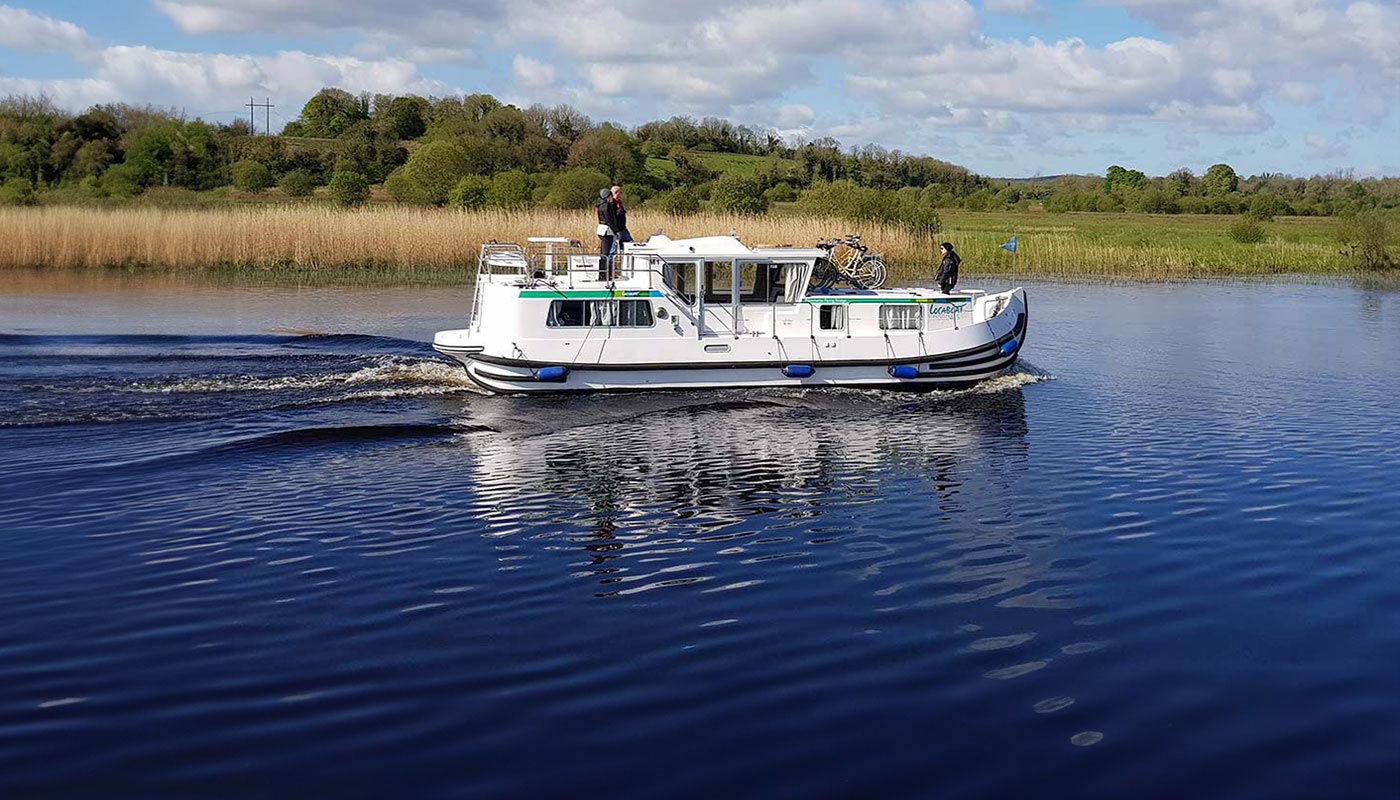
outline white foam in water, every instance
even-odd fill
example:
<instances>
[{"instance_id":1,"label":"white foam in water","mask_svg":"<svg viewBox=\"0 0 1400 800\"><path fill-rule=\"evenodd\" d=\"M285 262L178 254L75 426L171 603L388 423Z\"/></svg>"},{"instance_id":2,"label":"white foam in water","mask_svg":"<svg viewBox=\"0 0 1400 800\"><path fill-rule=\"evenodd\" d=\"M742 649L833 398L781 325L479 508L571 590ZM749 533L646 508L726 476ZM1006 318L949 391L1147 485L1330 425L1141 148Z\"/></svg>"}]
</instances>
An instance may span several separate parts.
<instances>
[{"instance_id":1,"label":"white foam in water","mask_svg":"<svg viewBox=\"0 0 1400 800\"><path fill-rule=\"evenodd\" d=\"M985 381L965 391L972 393L989 394L1006 391L1024 386L1054 379L1052 375L1035 369L1019 367L1014 371Z\"/></svg>"},{"instance_id":2,"label":"white foam in water","mask_svg":"<svg viewBox=\"0 0 1400 800\"><path fill-rule=\"evenodd\" d=\"M133 383L126 388L133 392L168 394L332 389L378 384L402 384L396 388L358 393L354 397L385 397L440 394L478 390L459 365L434 360L384 357L382 363L349 372L312 375L293 375L269 378L248 376L223 376L212 378L193 378L163 384Z\"/></svg>"}]
</instances>

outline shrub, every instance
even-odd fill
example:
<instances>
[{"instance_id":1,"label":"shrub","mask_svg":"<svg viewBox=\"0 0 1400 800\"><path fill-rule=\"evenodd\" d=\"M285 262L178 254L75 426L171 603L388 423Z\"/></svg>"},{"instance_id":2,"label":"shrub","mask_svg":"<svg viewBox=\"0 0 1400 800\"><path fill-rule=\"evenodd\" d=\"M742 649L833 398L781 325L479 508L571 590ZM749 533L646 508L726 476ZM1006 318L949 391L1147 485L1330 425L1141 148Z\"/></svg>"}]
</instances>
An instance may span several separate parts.
<instances>
[{"instance_id":1,"label":"shrub","mask_svg":"<svg viewBox=\"0 0 1400 800\"><path fill-rule=\"evenodd\" d=\"M392 172L385 181L385 188L398 202L422 205L442 205L448 202L450 193L456 185L467 173L468 159L463 150L451 142L439 140L428 143L416 151L405 164Z\"/></svg>"},{"instance_id":2,"label":"shrub","mask_svg":"<svg viewBox=\"0 0 1400 800\"><path fill-rule=\"evenodd\" d=\"M449 193L448 204L454 208L475 209L485 207L492 183L490 179L480 175L467 175L460 179Z\"/></svg>"},{"instance_id":3,"label":"shrub","mask_svg":"<svg viewBox=\"0 0 1400 800\"><path fill-rule=\"evenodd\" d=\"M1275 216L1287 214L1289 210L1286 203L1276 195L1268 194L1260 194L1253 197L1249 206L1249 216L1261 221L1271 221Z\"/></svg>"},{"instance_id":4,"label":"shrub","mask_svg":"<svg viewBox=\"0 0 1400 800\"><path fill-rule=\"evenodd\" d=\"M694 191L687 187L678 187L657 196L651 205L664 213L677 216L682 216L698 213L701 207L701 200Z\"/></svg>"},{"instance_id":5,"label":"shrub","mask_svg":"<svg viewBox=\"0 0 1400 800\"><path fill-rule=\"evenodd\" d=\"M367 178L358 172L343 170L334 173L329 185L331 195L340 206L351 207L362 205L368 200L370 184Z\"/></svg>"},{"instance_id":6,"label":"shrub","mask_svg":"<svg viewBox=\"0 0 1400 800\"><path fill-rule=\"evenodd\" d=\"M37 195L33 182L26 178L18 177L11 177L0 186L0 204L11 205L33 205L37 203Z\"/></svg>"},{"instance_id":7,"label":"shrub","mask_svg":"<svg viewBox=\"0 0 1400 800\"><path fill-rule=\"evenodd\" d=\"M88 175L81 180L79 184L80 190L85 194L92 197L102 197L106 195L105 191L102 187L100 179L95 175Z\"/></svg>"},{"instance_id":8,"label":"shrub","mask_svg":"<svg viewBox=\"0 0 1400 800\"><path fill-rule=\"evenodd\" d=\"M607 176L595 169L587 168L578 168L561 173L555 178L545 199L547 205L565 209L577 209L591 207L598 198L600 190L608 187L610 183Z\"/></svg>"},{"instance_id":9,"label":"shrub","mask_svg":"<svg viewBox=\"0 0 1400 800\"><path fill-rule=\"evenodd\" d=\"M495 175L491 180L486 200L488 205L499 208L517 210L529 206L532 201L530 179L522 171L507 171Z\"/></svg>"},{"instance_id":10,"label":"shrub","mask_svg":"<svg viewBox=\"0 0 1400 800\"><path fill-rule=\"evenodd\" d=\"M780 182L775 185L764 192L764 197L770 205L775 203L796 201L798 195L797 191L787 182Z\"/></svg>"},{"instance_id":11,"label":"shrub","mask_svg":"<svg viewBox=\"0 0 1400 800\"><path fill-rule=\"evenodd\" d=\"M762 185L757 176L728 173L716 180L711 192L710 204L716 212L742 214L761 214L767 210L768 202L764 195Z\"/></svg>"},{"instance_id":12,"label":"shrub","mask_svg":"<svg viewBox=\"0 0 1400 800\"><path fill-rule=\"evenodd\" d=\"M237 189L257 193L274 185L273 176L266 166L259 162L247 159L234 163L231 167L231 172L233 184Z\"/></svg>"},{"instance_id":13,"label":"shrub","mask_svg":"<svg viewBox=\"0 0 1400 800\"><path fill-rule=\"evenodd\" d=\"M311 195L318 184L316 177L310 171L298 169L285 174L278 183L279 189L289 197L306 197Z\"/></svg>"},{"instance_id":14,"label":"shrub","mask_svg":"<svg viewBox=\"0 0 1400 800\"><path fill-rule=\"evenodd\" d=\"M1395 269L1398 263L1388 250L1393 231L1389 221L1378 210L1356 214L1345 218L1338 230L1338 237L1344 247L1343 254L1351 258L1356 268L1368 270Z\"/></svg>"},{"instance_id":15,"label":"shrub","mask_svg":"<svg viewBox=\"0 0 1400 800\"><path fill-rule=\"evenodd\" d=\"M110 168L101 175L100 182L101 188L107 195L117 198L129 198L141 193L144 188L137 169L127 164L120 164Z\"/></svg>"},{"instance_id":16,"label":"shrub","mask_svg":"<svg viewBox=\"0 0 1400 800\"><path fill-rule=\"evenodd\" d=\"M1263 242L1265 238L1265 229L1260 222L1252 218L1245 218L1236 221L1229 226L1228 233L1229 237L1237 243L1246 244L1257 244Z\"/></svg>"},{"instance_id":17,"label":"shrub","mask_svg":"<svg viewBox=\"0 0 1400 800\"><path fill-rule=\"evenodd\" d=\"M809 214L839 218L855 222L875 222L900 225L913 232L921 234L936 233L942 225L934 207L921 193L884 191L860 186L848 180L817 183L802 193L798 201L798 207Z\"/></svg>"}]
</instances>

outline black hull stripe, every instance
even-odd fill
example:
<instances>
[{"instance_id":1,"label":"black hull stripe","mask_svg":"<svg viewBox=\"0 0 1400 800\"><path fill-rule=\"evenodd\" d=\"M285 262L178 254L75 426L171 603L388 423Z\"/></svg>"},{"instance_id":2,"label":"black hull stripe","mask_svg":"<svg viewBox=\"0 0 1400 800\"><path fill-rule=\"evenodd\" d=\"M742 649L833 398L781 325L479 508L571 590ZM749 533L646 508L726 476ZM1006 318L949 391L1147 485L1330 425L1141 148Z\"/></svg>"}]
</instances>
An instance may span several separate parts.
<instances>
[{"instance_id":1,"label":"black hull stripe","mask_svg":"<svg viewBox=\"0 0 1400 800\"><path fill-rule=\"evenodd\" d=\"M1000 347L1014 339L1022 339L1027 327L1027 313L1022 312L1010 332L994 341L953 353L891 359L874 359L833 361L790 359L778 361L710 362L683 364L672 362L614 364L568 364L570 372L597 371L647 371L780 368L793 363L810 363L814 368L888 366L918 364L927 364L978 357L974 360L966 361L948 366L963 366L993 360L1000 356ZM560 365L556 362L512 359L467 352L462 348L438 347L439 352L464 355L472 359L487 364L530 369Z\"/></svg>"}]
</instances>

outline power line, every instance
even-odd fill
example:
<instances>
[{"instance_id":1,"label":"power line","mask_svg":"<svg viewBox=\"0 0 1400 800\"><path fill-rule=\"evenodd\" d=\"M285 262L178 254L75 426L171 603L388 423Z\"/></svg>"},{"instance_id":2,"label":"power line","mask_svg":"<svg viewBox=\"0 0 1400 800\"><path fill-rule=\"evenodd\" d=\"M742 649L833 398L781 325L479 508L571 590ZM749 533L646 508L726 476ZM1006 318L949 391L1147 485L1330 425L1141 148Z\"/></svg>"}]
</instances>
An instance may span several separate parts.
<instances>
[{"instance_id":1,"label":"power line","mask_svg":"<svg viewBox=\"0 0 1400 800\"><path fill-rule=\"evenodd\" d=\"M267 98L263 104L259 104L255 103L254 98L250 96L250 101L246 106L249 110L250 130L253 135L256 135L256 129L254 113L254 109L261 108L265 110L266 114L265 129L264 134L270 134L270 120L271 110L275 105L270 103L270 98Z\"/></svg>"}]
</instances>

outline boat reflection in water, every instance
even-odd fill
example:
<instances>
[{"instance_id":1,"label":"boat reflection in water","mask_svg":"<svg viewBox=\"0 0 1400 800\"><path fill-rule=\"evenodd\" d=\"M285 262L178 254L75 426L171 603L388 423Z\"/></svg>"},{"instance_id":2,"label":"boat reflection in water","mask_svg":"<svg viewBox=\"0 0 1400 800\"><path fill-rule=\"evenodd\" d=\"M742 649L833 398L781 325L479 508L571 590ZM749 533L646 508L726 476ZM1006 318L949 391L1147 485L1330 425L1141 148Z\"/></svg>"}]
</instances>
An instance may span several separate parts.
<instances>
[{"instance_id":1,"label":"boat reflection in water","mask_svg":"<svg viewBox=\"0 0 1400 800\"><path fill-rule=\"evenodd\" d=\"M1044 534L1022 538L1015 529L1016 487L1024 476L1028 452L1023 384L1037 378L1018 372L977 389L920 396L852 391L685 393L550 400L498 398L471 404L471 423L488 425L498 432L469 438L474 454L469 486L493 510L485 535L505 540L529 538L509 551L509 559L534 558L539 548L560 554L576 576L598 581L603 596L622 596L664 587L740 588L773 578L771 568L833 567L857 579L886 585L935 582L941 587L921 593L921 601L940 603L995 598L1023 604L1062 604L1070 601L1041 586L1027 594L1031 583L1044 578L1050 556Z\"/></svg>"}]
</instances>

